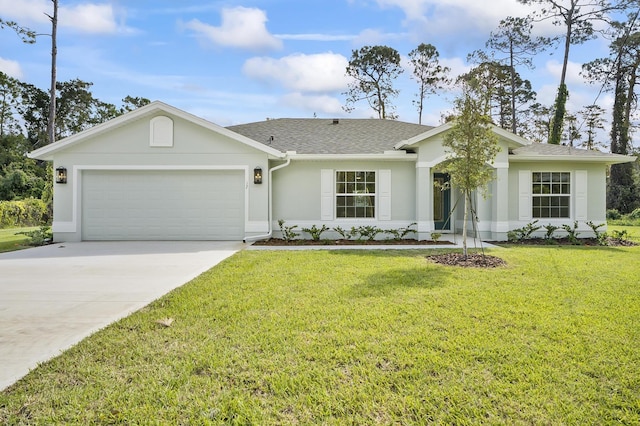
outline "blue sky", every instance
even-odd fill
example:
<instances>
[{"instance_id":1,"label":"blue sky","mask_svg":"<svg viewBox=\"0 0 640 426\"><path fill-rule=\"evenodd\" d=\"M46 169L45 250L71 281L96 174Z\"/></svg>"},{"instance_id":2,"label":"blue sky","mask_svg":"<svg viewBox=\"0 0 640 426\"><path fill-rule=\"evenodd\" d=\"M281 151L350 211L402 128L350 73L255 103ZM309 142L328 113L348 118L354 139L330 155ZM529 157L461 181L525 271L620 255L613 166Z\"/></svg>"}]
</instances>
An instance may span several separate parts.
<instances>
[{"instance_id":1,"label":"blue sky","mask_svg":"<svg viewBox=\"0 0 640 426\"><path fill-rule=\"evenodd\" d=\"M373 117L373 112L363 103L349 115L342 110L348 81L344 71L353 50L368 45L385 45L393 47L406 59L407 54L421 43L431 43L439 50L442 63L452 68L452 78L469 70L466 54L483 47L489 35L506 16L524 16L530 11L515 0L237 0L217 1L163 0L118 0L106 1L60 0L60 20L58 38L58 81L65 81L76 78L95 83L91 90L98 99L118 105L127 94L162 101L224 126L281 117ZM11 30L0 30L0 71L47 90L49 82L50 38L41 35L35 45L23 44ZM567 82L570 91L569 110L574 112L595 101L599 88L587 85L579 75L581 62L608 55L607 42L596 40L573 50ZM524 77L531 80L541 103L551 105L558 85L562 54L561 50L551 50L537 55L535 70L520 70ZM51 13L51 0L0 0L0 18L16 21L41 33L50 33L50 24L45 13ZM402 92L394 101L400 121L417 122L418 115L413 103L417 88L408 67L395 86ZM423 117L423 124L439 125L443 113L449 111L454 92L429 98ZM608 109L612 102L610 94L602 94L597 100L600 105ZM547 35L558 30L545 23L536 30Z\"/></svg>"}]
</instances>

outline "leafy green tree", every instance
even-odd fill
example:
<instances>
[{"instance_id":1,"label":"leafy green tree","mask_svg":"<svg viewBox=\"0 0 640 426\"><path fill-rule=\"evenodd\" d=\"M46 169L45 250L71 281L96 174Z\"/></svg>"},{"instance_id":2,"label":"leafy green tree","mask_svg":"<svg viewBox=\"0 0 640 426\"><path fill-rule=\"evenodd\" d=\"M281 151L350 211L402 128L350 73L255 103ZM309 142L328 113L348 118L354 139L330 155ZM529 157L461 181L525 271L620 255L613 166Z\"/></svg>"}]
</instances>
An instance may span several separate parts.
<instances>
[{"instance_id":1,"label":"leafy green tree","mask_svg":"<svg viewBox=\"0 0 640 426\"><path fill-rule=\"evenodd\" d=\"M0 137L5 135L18 133L21 131L18 116L17 107L20 101L20 88L19 81L1 72L0 73Z\"/></svg>"},{"instance_id":2,"label":"leafy green tree","mask_svg":"<svg viewBox=\"0 0 640 426\"><path fill-rule=\"evenodd\" d=\"M387 46L365 46L358 50L352 50L352 56L346 69L346 75L354 80L348 84L348 91L344 93L347 97L346 104L343 109L350 113L354 108L354 104L363 100L367 101L369 105L377 114L379 119L397 119L391 99L398 95L398 90L393 87L394 80L403 72L400 62L400 54L394 49Z\"/></svg>"},{"instance_id":3,"label":"leafy green tree","mask_svg":"<svg viewBox=\"0 0 640 426\"><path fill-rule=\"evenodd\" d=\"M149 99L142 97L135 97L128 95L122 99L122 107L118 111L118 115L121 115L127 112L132 111L148 104L151 102Z\"/></svg>"},{"instance_id":4,"label":"leafy green tree","mask_svg":"<svg viewBox=\"0 0 640 426\"><path fill-rule=\"evenodd\" d=\"M511 131L515 134L521 134L518 130L519 119L518 114L522 93L522 85L529 82L526 80L522 80L516 70L516 66L525 66L533 69L532 57L546 47L549 43L549 38L531 37L532 25L531 18L509 17L501 21L496 31L492 32L485 46L507 55L503 61L508 67L510 79L511 117ZM536 96L529 84L528 91L535 96L528 98L528 104Z\"/></svg>"},{"instance_id":5,"label":"leafy green tree","mask_svg":"<svg viewBox=\"0 0 640 426\"><path fill-rule=\"evenodd\" d=\"M633 127L632 118L637 109L637 96L636 92L640 79L640 25L637 20L637 14L632 14L627 22L619 23L614 26L619 32L610 46L610 57L596 60L584 65L583 70L585 74L590 80L603 85L604 89L614 93L614 102L612 114L610 137L610 149L612 153L627 155L631 153L633 149L631 135ZM630 163L612 165L610 169L610 176L607 189L607 208L616 209L623 213L629 213L640 206L640 190L634 178L634 165Z\"/></svg>"},{"instance_id":6,"label":"leafy green tree","mask_svg":"<svg viewBox=\"0 0 640 426\"><path fill-rule=\"evenodd\" d=\"M443 145L447 151L448 157L443 166L443 171L450 174L452 186L461 191L464 197L463 242L463 253L466 259L467 253L467 226L468 216L472 203L471 197L473 192L479 190L485 195L488 183L494 178L494 172L489 165L495 158L499 150L497 135L492 131L492 119L486 114L482 113L482 100L476 97L465 88L461 97L454 102L458 114L452 122L452 127L444 136ZM475 220L474 214L471 220Z\"/></svg>"},{"instance_id":7,"label":"leafy green tree","mask_svg":"<svg viewBox=\"0 0 640 426\"><path fill-rule=\"evenodd\" d=\"M451 70L450 68L439 64L439 54L436 48L430 44L421 43L418 47L409 53L410 62L413 67L413 74L412 78L417 81L419 88L417 96L417 100L412 101L418 109L419 119L419 124L422 124L422 117L425 98L431 94L435 94L451 82L447 75Z\"/></svg>"},{"instance_id":8,"label":"leafy green tree","mask_svg":"<svg viewBox=\"0 0 640 426\"><path fill-rule=\"evenodd\" d=\"M19 26L15 21L7 21L0 18L0 29L8 28L13 29L18 36L22 39L22 41L28 44L33 44L36 40L36 33L32 30L26 27Z\"/></svg>"},{"instance_id":9,"label":"leafy green tree","mask_svg":"<svg viewBox=\"0 0 640 426\"><path fill-rule=\"evenodd\" d=\"M606 0L518 0L519 3L538 7L531 17L536 22L549 20L555 25L563 27L565 34L561 37L563 44L563 64L554 109L554 117L549 142L553 144L559 144L562 136L562 129L566 111L566 103L569 93L566 84L566 77L571 45L582 44L588 40L595 38L601 25L604 24L605 30L612 22L612 16L616 13L624 11L632 4L637 4L637 1L627 0L610 1Z\"/></svg>"},{"instance_id":10,"label":"leafy green tree","mask_svg":"<svg viewBox=\"0 0 640 426\"><path fill-rule=\"evenodd\" d=\"M586 127L587 140L582 143L582 147L589 150L596 150L601 147L605 147L605 143L598 142L596 138L598 131L604 131L605 127L604 126L605 121L604 117L605 110L601 107L595 104L584 107L579 113Z\"/></svg>"},{"instance_id":11,"label":"leafy green tree","mask_svg":"<svg viewBox=\"0 0 640 426\"><path fill-rule=\"evenodd\" d=\"M480 63L458 79L466 84L468 88L477 94L477 98L483 100L481 107L483 113L491 116L495 123L502 128L509 130L513 130L513 116L520 122L525 122L524 115L527 107L535 100L536 94L531 88L531 83L527 80L523 80L518 73L513 73L511 67L493 60L489 60ZM516 125L517 134L523 134L523 126ZM517 111L515 115L513 109L514 101Z\"/></svg>"}]
</instances>

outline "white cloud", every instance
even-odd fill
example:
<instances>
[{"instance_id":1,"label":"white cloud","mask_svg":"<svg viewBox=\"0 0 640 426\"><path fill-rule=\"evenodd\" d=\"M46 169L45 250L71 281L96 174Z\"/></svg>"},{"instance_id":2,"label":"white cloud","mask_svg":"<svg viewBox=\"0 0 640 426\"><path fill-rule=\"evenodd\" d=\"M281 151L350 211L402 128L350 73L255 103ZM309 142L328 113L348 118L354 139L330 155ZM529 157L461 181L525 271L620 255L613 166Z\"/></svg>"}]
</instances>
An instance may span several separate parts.
<instances>
[{"instance_id":1,"label":"white cloud","mask_svg":"<svg viewBox=\"0 0 640 426\"><path fill-rule=\"evenodd\" d=\"M310 96L297 92L283 96L280 102L286 106L304 110L315 113L330 115L343 115L342 104L339 99L327 95L317 96Z\"/></svg>"},{"instance_id":2,"label":"white cloud","mask_svg":"<svg viewBox=\"0 0 640 426\"><path fill-rule=\"evenodd\" d=\"M476 0L370 0L375 2L382 8L399 8L404 12L405 16L404 24L417 38L422 39L425 35L436 36L455 34L458 39L473 39L480 33L486 33L492 30L498 25L499 21L507 16L525 16L532 9L513 0L494 0L489 3Z\"/></svg>"},{"instance_id":3,"label":"white cloud","mask_svg":"<svg viewBox=\"0 0 640 426\"><path fill-rule=\"evenodd\" d=\"M302 54L296 54L277 59L265 57L258 57L247 60L243 67L244 74L252 78L264 81L275 81L290 90L305 92L326 92L339 91L345 89L349 80L344 74L348 63L347 57L329 52L325 53L308 55Z\"/></svg>"},{"instance_id":4,"label":"white cloud","mask_svg":"<svg viewBox=\"0 0 640 426\"><path fill-rule=\"evenodd\" d=\"M23 79L23 72L20 65L17 61L10 60L0 57L0 71L1 71L11 77L18 79Z\"/></svg>"},{"instance_id":5,"label":"white cloud","mask_svg":"<svg viewBox=\"0 0 640 426\"><path fill-rule=\"evenodd\" d=\"M581 75L582 69L582 64L570 61L569 61L567 65L567 71L566 75L565 84L569 87L577 85L588 85L585 80ZM556 60L551 60L546 62L546 69L559 83L562 70L562 63Z\"/></svg>"},{"instance_id":6,"label":"white cloud","mask_svg":"<svg viewBox=\"0 0 640 426\"><path fill-rule=\"evenodd\" d=\"M234 8L226 8L222 10L221 15L222 21L219 27L208 25L196 19L190 21L185 24L186 28L190 29L207 41L219 46L226 47L232 47L256 51L279 49L282 47L282 41L269 33L266 27L267 17L265 12L259 9L240 7Z\"/></svg>"},{"instance_id":7,"label":"white cloud","mask_svg":"<svg viewBox=\"0 0 640 426\"><path fill-rule=\"evenodd\" d=\"M98 34L109 34L131 30L118 24L115 11L111 4L80 3L73 6L67 6L60 4L58 12L58 20L60 28L69 28L83 33ZM53 14L51 1L47 0L0 0L0 8L3 12L5 19L13 19L25 26L36 25L41 29L43 25L50 26L50 21L47 15Z\"/></svg>"}]
</instances>

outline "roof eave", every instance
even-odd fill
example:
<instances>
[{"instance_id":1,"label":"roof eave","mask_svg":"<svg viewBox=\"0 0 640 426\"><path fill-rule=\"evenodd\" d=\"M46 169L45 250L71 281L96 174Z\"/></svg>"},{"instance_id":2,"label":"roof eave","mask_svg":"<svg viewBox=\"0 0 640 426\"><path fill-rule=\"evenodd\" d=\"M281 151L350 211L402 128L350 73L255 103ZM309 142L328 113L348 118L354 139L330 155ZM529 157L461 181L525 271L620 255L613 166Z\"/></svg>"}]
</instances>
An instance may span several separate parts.
<instances>
[{"instance_id":1,"label":"roof eave","mask_svg":"<svg viewBox=\"0 0 640 426\"><path fill-rule=\"evenodd\" d=\"M578 162L591 163L614 164L628 163L636 161L636 157L632 156L613 155L605 157L595 156L558 155L516 155L509 155L509 162L529 162L533 161L558 162Z\"/></svg>"},{"instance_id":2,"label":"roof eave","mask_svg":"<svg viewBox=\"0 0 640 426\"><path fill-rule=\"evenodd\" d=\"M289 151L287 153L287 157L293 160L308 161L319 161L323 160L332 161L362 160L377 161L417 161L417 154L404 153L404 151L400 151L396 153L387 152L382 154L299 154L295 152Z\"/></svg>"}]
</instances>

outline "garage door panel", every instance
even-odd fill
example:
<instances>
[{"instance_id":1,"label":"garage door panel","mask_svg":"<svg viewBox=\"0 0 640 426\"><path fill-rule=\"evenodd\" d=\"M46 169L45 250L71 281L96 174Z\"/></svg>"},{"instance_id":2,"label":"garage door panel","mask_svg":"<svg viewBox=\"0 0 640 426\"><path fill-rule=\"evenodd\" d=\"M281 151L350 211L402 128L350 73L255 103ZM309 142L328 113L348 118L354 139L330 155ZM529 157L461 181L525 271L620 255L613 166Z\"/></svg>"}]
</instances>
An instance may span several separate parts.
<instances>
[{"instance_id":1,"label":"garage door panel","mask_svg":"<svg viewBox=\"0 0 640 426\"><path fill-rule=\"evenodd\" d=\"M82 173L82 231L84 240L238 240L244 238L244 173L240 171L106 171L90 170Z\"/></svg>"}]
</instances>

